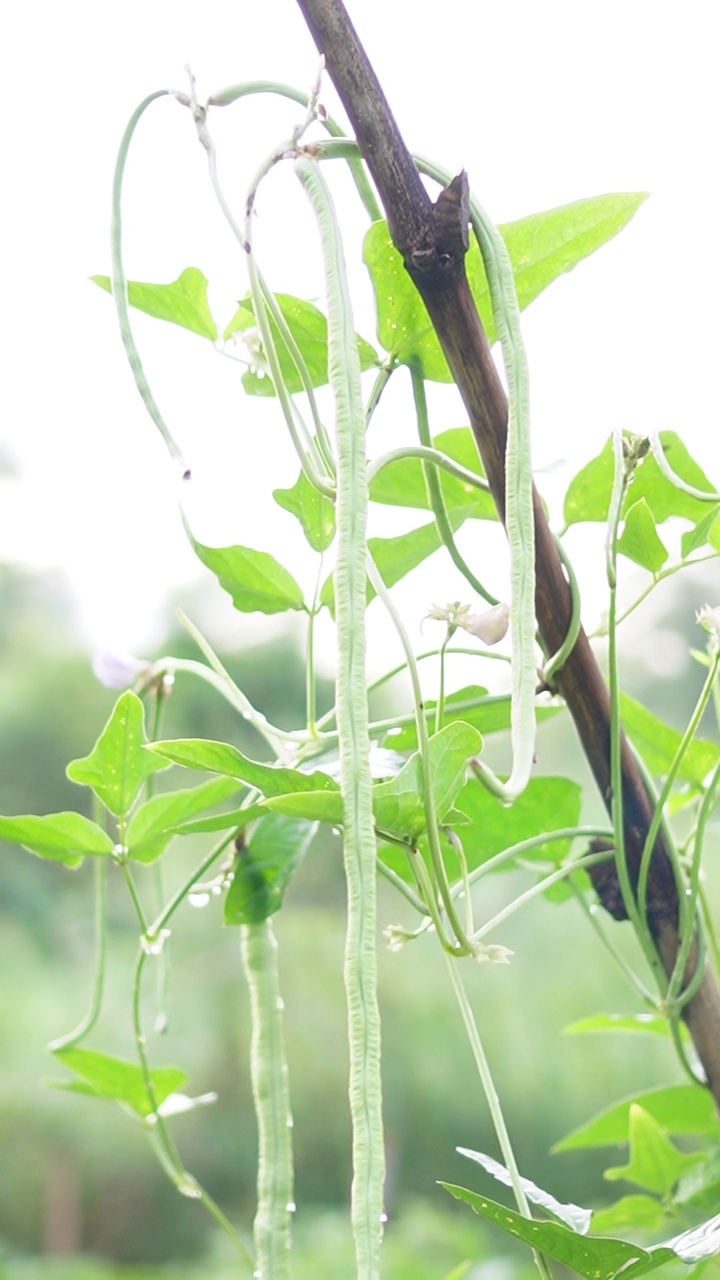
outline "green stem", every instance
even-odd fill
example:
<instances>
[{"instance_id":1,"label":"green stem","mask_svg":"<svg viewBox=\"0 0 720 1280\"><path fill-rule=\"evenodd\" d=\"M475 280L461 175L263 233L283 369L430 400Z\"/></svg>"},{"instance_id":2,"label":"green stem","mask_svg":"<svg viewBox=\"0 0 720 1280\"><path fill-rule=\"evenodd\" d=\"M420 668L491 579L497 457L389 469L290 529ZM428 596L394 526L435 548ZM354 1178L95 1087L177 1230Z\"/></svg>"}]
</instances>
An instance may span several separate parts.
<instances>
[{"instance_id":1,"label":"green stem","mask_svg":"<svg viewBox=\"0 0 720 1280\"><path fill-rule=\"evenodd\" d=\"M606 540L606 574L609 587L609 624L608 628L609 648L608 653L611 718L610 732L611 804L617 872L625 909L649 966L657 982L661 984L661 967L646 919L639 909L631 881L626 853L623 805L623 774L621 749L622 735L620 713L620 692L617 641L617 551L618 531L627 479L622 431L618 430L613 435L614 457L614 477L608 516Z\"/></svg>"},{"instance_id":2,"label":"green stem","mask_svg":"<svg viewBox=\"0 0 720 1280\"><path fill-rule=\"evenodd\" d=\"M270 918L257 923L244 925L241 932L242 957L250 996L252 1021L251 1078L259 1141L258 1180L258 1201L254 1232L257 1260L254 1275L260 1280L288 1280L290 1273L291 1215L294 1211L293 1194L293 1165L288 1075L282 1024L282 1002L280 994L277 944Z\"/></svg>"},{"instance_id":3,"label":"green stem","mask_svg":"<svg viewBox=\"0 0 720 1280\"><path fill-rule=\"evenodd\" d=\"M438 693L435 711L435 733L439 733L443 725L444 708L445 698L445 679L446 667L445 658L447 645L451 639L452 633L448 630L445 641L441 647L439 657L439 672Z\"/></svg>"},{"instance_id":4,"label":"green stem","mask_svg":"<svg viewBox=\"0 0 720 1280\"><path fill-rule=\"evenodd\" d=\"M140 1011L142 976L147 954L141 945L136 961L133 980L132 1003L132 1016L136 1050L151 1111L146 1120L147 1131L155 1154L170 1180L180 1193L200 1202L226 1234L239 1254L250 1268L254 1268L254 1259L247 1247L214 1200L185 1168L160 1112L150 1070Z\"/></svg>"},{"instance_id":5,"label":"green stem","mask_svg":"<svg viewBox=\"0 0 720 1280\"><path fill-rule=\"evenodd\" d=\"M322 554L319 559L314 595L308 618L306 665L306 719L308 734L317 741L317 692L314 642L315 636L315 621L320 608L318 604L323 564Z\"/></svg>"},{"instance_id":6,"label":"green stem","mask_svg":"<svg viewBox=\"0 0 720 1280\"><path fill-rule=\"evenodd\" d=\"M166 1032L168 1024L168 1006L169 960L170 948L166 944L162 949L158 959L157 974L157 1011L154 1030L161 1034ZM166 676L153 684L153 711L150 732L151 742L161 739L161 727L165 702L170 690L166 683ZM154 864L153 873L156 911L160 910L165 899L165 862L160 857ZM146 798L150 798L154 792L155 778L152 774L146 779L145 788Z\"/></svg>"},{"instance_id":7,"label":"green stem","mask_svg":"<svg viewBox=\"0 0 720 1280\"><path fill-rule=\"evenodd\" d=\"M548 888L580 870L607 860L607 854L602 853L583 857L582 860L576 860L568 863L537 882L517 897L476 931L474 938L479 941L486 936L528 903L544 893Z\"/></svg>"},{"instance_id":8,"label":"green stem","mask_svg":"<svg viewBox=\"0 0 720 1280\"><path fill-rule=\"evenodd\" d=\"M643 848L638 879L638 901L640 911L644 918L646 911L647 885L650 863L656 838L663 819L664 809L682 761L697 731L698 726L712 693L713 686L720 664L720 650L715 656L688 724L675 753L656 804L653 816ZM680 910L679 928L683 936L693 933L693 916L688 920L688 901L682 877L677 887Z\"/></svg>"},{"instance_id":9,"label":"green stem","mask_svg":"<svg viewBox=\"0 0 720 1280\"><path fill-rule=\"evenodd\" d=\"M458 646L446 649L446 654L486 658L507 663L511 660L507 655L480 648L472 648L468 646ZM368 685L368 694L372 693L399 674L408 669L408 661L404 660ZM378 733L384 728L391 728L398 724L408 724L414 721L414 715L408 715L400 719L372 722L371 733ZM484 705L488 702L509 701L509 695L493 695L486 698L454 704L458 708L468 709L472 706ZM334 706L320 718L316 726L319 732L336 719ZM440 653L440 648L433 648L413 657L416 663L431 658L437 657Z\"/></svg>"},{"instance_id":10,"label":"green stem","mask_svg":"<svg viewBox=\"0 0 720 1280\"><path fill-rule=\"evenodd\" d=\"M383 364L376 376L365 411L365 424L367 429L378 406L383 393L397 365L393 362Z\"/></svg>"},{"instance_id":11,"label":"green stem","mask_svg":"<svg viewBox=\"0 0 720 1280\"><path fill-rule=\"evenodd\" d=\"M224 834L185 881L161 911L145 934L147 941L157 938L177 909L187 897L193 887L204 875L221 854L235 840L235 830L229 834Z\"/></svg>"},{"instance_id":12,"label":"green stem","mask_svg":"<svg viewBox=\"0 0 720 1280\"><path fill-rule=\"evenodd\" d=\"M629 984L645 1004L655 1012L659 1011L658 1000L633 970L622 955L615 947L603 929L597 915L597 907L588 903L582 891L575 883L571 877L569 883L571 889L588 922L595 932L599 940L608 952Z\"/></svg>"},{"instance_id":13,"label":"green stem","mask_svg":"<svg viewBox=\"0 0 720 1280\"><path fill-rule=\"evenodd\" d=\"M106 953L107 949L107 920L106 916L108 861L105 857L95 858L94 871L95 893L95 918L96 964L92 996L87 1012L81 1021L73 1031L51 1042L48 1047L51 1052L74 1045L84 1038L94 1027L98 1019L101 1007L104 987Z\"/></svg>"},{"instance_id":14,"label":"green stem","mask_svg":"<svg viewBox=\"0 0 720 1280\"><path fill-rule=\"evenodd\" d=\"M325 463L312 436L308 432L284 380L270 319L271 310L277 320L278 310L258 267L253 249L253 220L254 204L258 186L274 166L293 153L301 134L313 118L313 109L308 99L308 115L304 123L295 130L291 138L273 150L255 174L246 198L244 228L240 228L219 182L216 151L207 123L207 112L193 98L190 103L199 140L207 153L210 178L216 198L234 237L246 255L254 315L262 337L265 355L272 383L303 471L312 485L329 498L334 498L334 483L324 475ZM296 344L291 341L290 354L293 359L293 348L298 357L300 376L310 378ZM281 341L283 328L289 332L281 315L280 320ZM324 440L324 430L320 423L320 432ZM310 407L315 405L313 392Z\"/></svg>"},{"instance_id":15,"label":"green stem","mask_svg":"<svg viewBox=\"0 0 720 1280\"><path fill-rule=\"evenodd\" d=\"M693 853L690 867L688 909L687 914L691 922L697 921L702 930L702 919L697 915L701 888L700 878L703 844L706 824L715 804L717 789L720 782L720 762L715 769L702 801L693 840ZM694 927L684 929L678 954L668 987L667 995L668 1005L677 1007L687 1002L688 996L686 991L679 996L694 934ZM698 958L696 965L696 974L702 972Z\"/></svg>"},{"instance_id":16,"label":"green stem","mask_svg":"<svg viewBox=\"0 0 720 1280\"><path fill-rule=\"evenodd\" d=\"M607 827L586 825L581 827L568 827L540 833L515 844L488 859L470 873L469 882L471 886L488 874L492 873L508 862L516 859L538 847L557 841L597 837L609 838L613 832L608 832ZM577 862L581 866L581 858Z\"/></svg>"},{"instance_id":17,"label":"green stem","mask_svg":"<svg viewBox=\"0 0 720 1280\"><path fill-rule=\"evenodd\" d=\"M147 935L147 923L143 907L142 906L132 873L127 861L123 860L120 864L123 876L137 916L142 935Z\"/></svg>"},{"instance_id":18,"label":"green stem","mask_svg":"<svg viewBox=\"0 0 720 1280\"><path fill-rule=\"evenodd\" d=\"M717 551L691 559L685 560L661 570L654 574L652 580L639 594L636 598L617 618L617 625L620 626L640 605L655 589L663 581L684 569L710 560L717 559ZM598 628L590 635L601 635L606 634L606 629Z\"/></svg>"},{"instance_id":19,"label":"green stem","mask_svg":"<svg viewBox=\"0 0 720 1280\"><path fill-rule=\"evenodd\" d=\"M368 465L368 480L369 484L387 466L407 458L417 459L446 471L451 475L482 492L490 492L488 482L481 476L458 463L448 456L432 446L424 444L399 447L381 456ZM488 598L492 604L497 603L494 599Z\"/></svg>"},{"instance_id":20,"label":"green stem","mask_svg":"<svg viewBox=\"0 0 720 1280\"><path fill-rule=\"evenodd\" d=\"M405 653L412 685L422 782L424 815L430 858L435 884L458 946L451 948L454 954L467 955L472 953L472 945L466 934L455 908L449 886L439 841L438 822L435 810L433 781L430 762L427 720L429 713L424 706L417 667L407 633L389 592L376 565L368 552L367 563L367 576L390 616ZM434 912L435 908L431 897L427 902L428 910Z\"/></svg>"},{"instance_id":21,"label":"green stem","mask_svg":"<svg viewBox=\"0 0 720 1280\"><path fill-rule=\"evenodd\" d=\"M566 573L571 594L571 616L565 638L558 650L546 663L543 669L543 679L551 686L554 677L563 667L574 647L581 628L581 602L579 588L573 566L560 539L556 537L555 541L556 547Z\"/></svg>"},{"instance_id":22,"label":"green stem","mask_svg":"<svg viewBox=\"0 0 720 1280\"><path fill-rule=\"evenodd\" d=\"M491 605L496 605L498 601L477 578L465 561L456 544L438 474L435 468L423 462L422 466L428 497L440 537L448 552L453 563L472 588L477 593ZM424 379L420 370L413 365L410 369L418 435L422 446L428 449L432 449L432 440L430 430Z\"/></svg>"},{"instance_id":23,"label":"green stem","mask_svg":"<svg viewBox=\"0 0 720 1280\"><path fill-rule=\"evenodd\" d=\"M510 694L497 694L479 698L458 700L453 702L452 707L453 714L481 707L490 708L510 703ZM370 722L371 734L375 737L394 728L417 724L419 712L415 711L408 714ZM419 714L426 723L433 717L434 711L421 704ZM331 743L338 735L333 731L323 731L323 742ZM327 723L334 713L330 712L323 718L322 724ZM410 668L410 660L404 663L400 669ZM436 656L438 651L434 650L432 656ZM477 657L477 650L472 652ZM451 652L462 652L460 649Z\"/></svg>"},{"instance_id":24,"label":"green stem","mask_svg":"<svg viewBox=\"0 0 720 1280\"><path fill-rule=\"evenodd\" d=\"M450 956L446 956L448 970L488 1105L505 1166L510 1176L512 1189L519 1212L530 1220L532 1215L523 1187L512 1145L499 1098L478 1030L475 1018L464 987L457 970L457 964ZM533 1255L540 1275L546 1280L551 1280L551 1274L543 1256L533 1249Z\"/></svg>"},{"instance_id":25,"label":"green stem","mask_svg":"<svg viewBox=\"0 0 720 1280\"><path fill-rule=\"evenodd\" d=\"M308 108L311 100L308 94L292 87L278 82L261 80L231 86L211 96L208 101L208 106L224 107L233 103L241 98L255 94L268 93L282 96ZM352 154L343 156L348 162L358 192L371 221L378 221L383 217L369 181L356 145ZM344 141L344 129L330 116L317 116L320 122L332 138L339 138Z\"/></svg>"}]
</instances>

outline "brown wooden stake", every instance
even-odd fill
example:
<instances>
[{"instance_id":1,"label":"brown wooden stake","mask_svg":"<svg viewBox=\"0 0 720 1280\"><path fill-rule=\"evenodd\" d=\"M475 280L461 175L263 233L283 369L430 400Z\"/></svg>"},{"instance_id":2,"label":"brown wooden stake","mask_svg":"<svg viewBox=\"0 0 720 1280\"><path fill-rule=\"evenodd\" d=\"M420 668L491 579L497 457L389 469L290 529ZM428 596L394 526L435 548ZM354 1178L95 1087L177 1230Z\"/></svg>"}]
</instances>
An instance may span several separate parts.
<instances>
[{"instance_id":1,"label":"brown wooden stake","mask_svg":"<svg viewBox=\"0 0 720 1280\"><path fill-rule=\"evenodd\" d=\"M432 204L398 129L384 95L341 0L297 0L348 115L361 152L371 172L385 210L392 238L423 300L468 413L483 465L501 518L505 509L504 459L507 429L507 403L467 281L464 262L467 228L460 224L459 204L455 224L444 207ZM586 755L606 806L610 808L610 701L607 687L583 630L556 681L574 721ZM536 613L540 635L547 655L557 652L567 633L571 614L571 593L539 496L535 491L536 573ZM648 922L666 973L672 973L679 946L677 889L663 836L657 836L648 879ZM720 995L712 972L706 967L699 989L682 1013L720 1110ZM636 884L643 847L652 817L652 804L626 741L622 740L622 771L626 854L632 883ZM619 901L619 887L614 873L610 883L605 870L596 879L596 888L604 905ZM688 978L696 959L691 955Z\"/></svg>"}]
</instances>

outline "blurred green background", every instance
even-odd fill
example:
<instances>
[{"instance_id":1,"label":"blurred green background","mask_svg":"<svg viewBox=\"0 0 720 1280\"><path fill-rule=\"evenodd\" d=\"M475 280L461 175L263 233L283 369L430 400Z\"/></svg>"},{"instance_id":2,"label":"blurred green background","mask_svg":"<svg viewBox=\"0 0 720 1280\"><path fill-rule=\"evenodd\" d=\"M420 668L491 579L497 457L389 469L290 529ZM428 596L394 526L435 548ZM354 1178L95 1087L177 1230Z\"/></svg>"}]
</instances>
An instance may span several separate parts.
<instances>
[{"instance_id":1,"label":"blurred green background","mask_svg":"<svg viewBox=\"0 0 720 1280\"><path fill-rule=\"evenodd\" d=\"M43 1081L61 1074L46 1051L46 1042L71 1030L85 1012L93 978L92 867L71 871L0 843L0 1276L5 1280L108 1280L112 1277L223 1277L242 1273L199 1206L179 1198L155 1162L141 1129L114 1105L52 1090ZM574 905L537 901L500 930L496 939L516 951L510 966L477 966L467 980L523 1173L560 1198L594 1206L616 1197L602 1180L603 1153L548 1154L553 1143L593 1113L630 1092L681 1079L668 1046L651 1036L563 1037L563 1026L599 1011L636 1011L636 1005ZM380 948L388 1170L386 1274L394 1280L439 1280L466 1258L470 1280L516 1280L529 1274L527 1261L436 1186L437 1178L488 1189L481 1172L454 1153L458 1144L499 1155L442 958L429 936L393 953ZM343 986L344 884L339 843L327 834L315 842L277 917L297 1159L297 1280L352 1274L347 1207L350 1174ZM249 1239L253 1214L256 1141L248 1074L248 1003L239 958L239 934L221 924L221 903L215 898L201 911L185 905L175 918L169 952L169 1025L165 1034L148 1036L151 1061L186 1069L192 1095L216 1091L219 1101L172 1122L184 1161ZM116 698L93 678L62 578L0 567L0 813L39 813L86 805L86 795L64 777L67 761L90 750ZM221 656L254 703L282 727L303 721L303 660L294 638ZM138 938L120 874L111 878L109 973L104 1012L90 1044L131 1059L130 967ZM258 751L231 710L204 687L179 678L166 710L162 736L212 736ZM563 715L543 727L538 751L540 773L578 772L579 751ZM479 910L490 915L530 880L516 872L484 883ZM175 844L166 858L171 889L197 860L205 844ZM407 919L404 903L381 882L380 925ZM654 708L678 722L694 689L685 681L676 706ZM187 638L175 632L162 651L195 655ZM159 1006L149 982L144 1021L151 1028ZM599 818L600 806L589 784L586 819ZM646 694L639 669L633 693ZM626 926L609 926L623 939Z\"/></svg>"}]
</instances>

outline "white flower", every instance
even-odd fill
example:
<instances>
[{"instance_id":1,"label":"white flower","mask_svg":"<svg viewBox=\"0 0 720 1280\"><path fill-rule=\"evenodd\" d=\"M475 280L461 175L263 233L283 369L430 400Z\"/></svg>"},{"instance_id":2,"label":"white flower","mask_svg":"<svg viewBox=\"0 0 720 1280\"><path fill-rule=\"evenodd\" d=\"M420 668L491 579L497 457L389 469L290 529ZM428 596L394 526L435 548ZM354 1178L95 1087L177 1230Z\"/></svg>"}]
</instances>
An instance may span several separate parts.
<instances>
[{"instance_id":1,"label":"white flower","mask_svg":"<svg viewBox=\"0 0 720 1280\"><path fill-rule=\"evenodd\" d=\"M443 607L433 605L427 616L433 620L446 621L450 630L462 629L489 645L497 644L507 633L509 622L509 606L502 602L479 614L471 613L469 605L453 602Z\"/></svg>"},{"instance_id":2,"label":"white flower","mask_svg":"<svg viewBox=\"0 0 720 1280\"><path fill-rule=\"evenodd\" d=\"M697 623L710 635L713 636L716 642L720 641L720 606L712 607L706 604L701 607L696 616Z\"/></svg>"},{"instance_id":3,"label":"white flower","mask_svg":"<svg viewBox=\"0 0 720 1280\"><path fill-rule=\"evenodd\" d=\"M473 957L480 963L485 962L500 964L509 964L509 958L514 954L512 950L498 944L484 944L481 942L473 942Z\"/></svg>"}]
</instances>

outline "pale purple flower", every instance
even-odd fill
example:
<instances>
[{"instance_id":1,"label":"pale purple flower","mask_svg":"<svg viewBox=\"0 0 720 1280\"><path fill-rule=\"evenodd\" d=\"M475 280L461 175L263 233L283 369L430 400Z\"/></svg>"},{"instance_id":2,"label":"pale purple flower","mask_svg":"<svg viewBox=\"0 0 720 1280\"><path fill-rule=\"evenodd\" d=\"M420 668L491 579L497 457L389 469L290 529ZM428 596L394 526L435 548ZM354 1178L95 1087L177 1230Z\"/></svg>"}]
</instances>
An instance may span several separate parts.
<instances>
[{"instance_id":1,"label":"pale purple flower","mask_svg":"<svg viewBox=\"0 0 720 1280\"><path fill-rule=\"evenodd\" d=\"M93 671L98 680L108 688L121 689L132 685L149 670L149 664L122 650L108 650L98 650L93 656L92 663Z\"/></svg>"}]
</instances>

